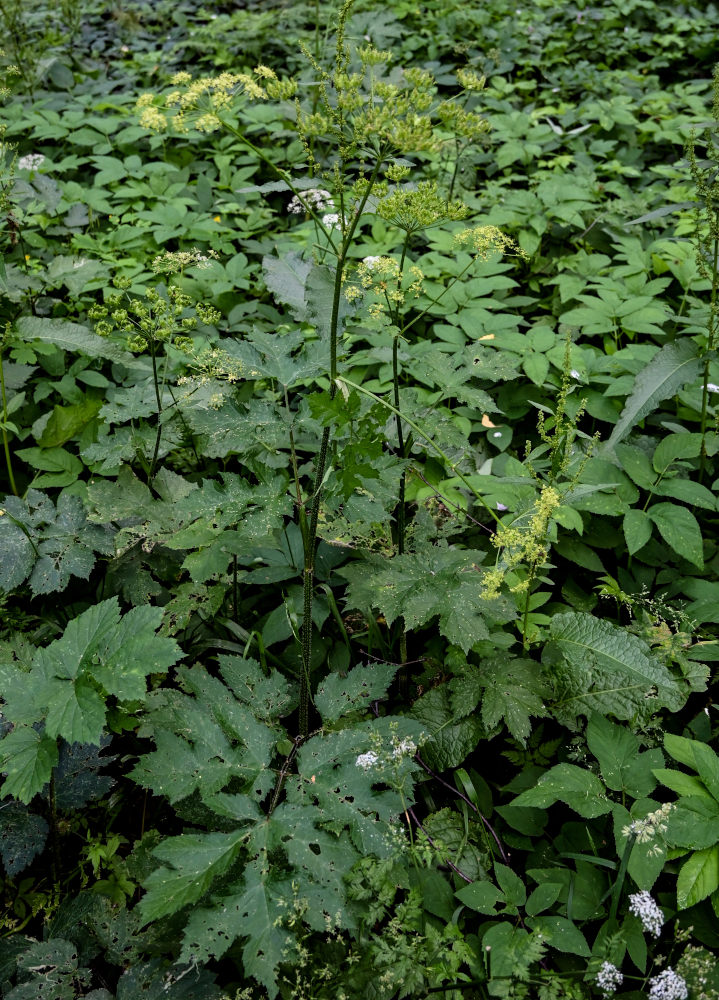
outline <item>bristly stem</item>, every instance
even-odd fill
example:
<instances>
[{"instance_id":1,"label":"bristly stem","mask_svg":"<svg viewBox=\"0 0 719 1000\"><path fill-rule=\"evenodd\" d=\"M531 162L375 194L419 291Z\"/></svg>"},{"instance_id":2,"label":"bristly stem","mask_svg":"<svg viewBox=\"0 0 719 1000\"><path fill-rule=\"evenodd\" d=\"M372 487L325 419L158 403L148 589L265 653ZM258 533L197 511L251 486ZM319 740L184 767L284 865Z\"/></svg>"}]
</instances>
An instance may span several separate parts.
<instances>
[{"instance_id":1,"label":"bristly stem","mask_svg":"<svg viewBox=\"0 0 719 1000\"><path fill-rule=\"evenodd\" d=\"M320 500L326 467L330 436L330 427L326 426L323 431L316 468L312 493L309 503L309 521L306 534L303 538L304 552L303 593L303 620L301 634L302 666L300 679L299 720L300 737L306 738L309 730L310 672L312 644L312 611L314 592L314 565ZM336 266L330 324L330 396L333 400L337 391L338 372L337 367L337 349L339 317L344 268L352 239L386 154L383 148L379 153L365 191L344 234Z\"/></svg>"},{"instance_id":2,"label":"bristly stem","mask_svg":"<svg viewBox=\"0 0 719 1000\"><path fill-rule=\"evenodd\" d=\"M19 495L17 489L13 472L11 455L7 430L7 404L3 362L2 350L0 350L0 390L2 402L2 435L5 460L11 490L15 497Z\"/></svg>"}]
</instances>

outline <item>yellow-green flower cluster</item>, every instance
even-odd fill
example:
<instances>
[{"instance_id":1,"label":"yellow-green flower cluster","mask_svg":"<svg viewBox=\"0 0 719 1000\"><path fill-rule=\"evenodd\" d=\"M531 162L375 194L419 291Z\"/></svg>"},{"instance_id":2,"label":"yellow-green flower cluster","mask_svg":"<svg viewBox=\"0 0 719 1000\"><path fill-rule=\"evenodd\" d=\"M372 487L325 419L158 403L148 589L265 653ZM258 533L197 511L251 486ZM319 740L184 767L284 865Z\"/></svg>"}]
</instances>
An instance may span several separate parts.
<instances>
[{"instance_id":1,"label":"yellow-green flower cluster","mask_svg":"<svg viewBox=\"0 0 719 1000\"><path fill-rule=\"evenodd\" d=\"M526 252L510 237L494 226L489 225L464 230L454 235L454 242L458 249L465 249L472 253L475 259L486 261L494 252L509 254L528 259Z\"/></svg>"},{"instance_id":2,"label":"yellow-green flower cluster","mask_svg":"<svg viewBox=\"0 0 719 1000\"><path fill-rule=\"evenodd\" d=\"M465 68L459 68L456 73L457 80L464 90L472 92L479 92L483 90L486 82L486 77L478 74L472 70Z\"/></svg>"},{"instance_id":3,"label":"yellow-green flower cluster","mask_svg":"<svg viewBox=\"0 0 719 1000\"><path fill-rule=\"evenodd\" d=\"M476 112L465 108L453 101L446 101L441 103L437 109L437 115L439 119L446 128L457 136L461 136L471 142L478 142L491 128L489 122Z\"/></svg>"},{"instance_id":4,"label":"yellow-green flower cluster","mask_svg":"<svg viewBox=\"0 0 719 1000\"><path fill-rule=\"evenodd\" d=\"M200 268L206 268L210 266L213 260L219 259L217 253L211 249L205 254L196 248L189 251L166 251L154 258L151 264L152 270L156 273L172 274L181 273L189 266L196 266Z\"/></svg>"},{"instance_id":5,"label":"yellow-green flower cluster","mask_svg":"<svg viewBox=\"0 0 719 1000\"><path fill-rule=\"evenodd\" d=\"M184 350L193 343L187 336L181 337L175 335L188 333L197 327L198 318L203 322L218 322L220 314L214 308L195 304L193 300L176 286L169 286L164 296L157 289L149 288L144 291L144 299L125 297L117 293L109 296L105 305L95 305L88 310L89 318L95 321L95 332L101 336L109 336L116 331L126 335L126 346L128 350L139 353L174 339L174 345ZM182 315L194 305L194 315Z\"/></svg>"},{"instance_id":6,"label":"yellow-green flower cluster","mask_svg":"<svg viewBox=\"0 0 719 1000\"><path fill-rule=\"evenodd\" d=\"M417 186L398 188L379 200L377 207L377 214L408 234L414 233L445 221L457 221L466 217L469 209L459 200L448 201L438 193L436 181L421 181Z\"/></svg>"},{"instance_id":7,"label":"yellow-green flower cluster","mask_svg":"<svg viewBox=\"0 0 719 1000\"><path fill-rule=\"evenodd\" d=\"M483 575L482 582L483 586L482 597L489 600L498 596L502 585L507 575L523 565L529 568L531 574L509 588L514 593L524 592L528 587L534 570L545 561L548 550L547 538L551 519L554 512L561 504L561 497L557 490L550 486L543 486L535 506L535 510L525 527L518 520L510 525L501 524L498 531L492 538L493 545L497 548L503 550L503 565L488 571Z\"/></svg>"},{"instance_id":8,"label":"yellow-green flower cluster","mask_svg":"<svg viewBox=\"0 0 719 1000\"><path fill-rule=\"evenodd\" d=\"M255 378L260 373L256 371L247 372L241 360L232 356L228 352L216 347L204 350L199 354L190 354L190 366L195 374L191 376L184 376L177 383L181 385L200 386L214 380L225 381L231 384L235 384L248 375Z\"/></svg>"},{"instance_id":9,"label":"yellow-green flower cluster","mask_svg":"<svg viewBox=\"0 0 719 1000\"><path fill-rule=\"evenodd\" d=\"M349 285L345 290L345 296L349 302L354 302L362 296L362 290L367 290L377 297L377 301L370 304L369 313L374 318L382 316L387 308L391 311L404 303L407 294L417 296L422 292L424 273L415 263L402 270L397 260L388 256L370 256L358 264L356 273L359 285Z\"/></svg>"},{"instance_id":10,"label":"yellow-green flower cluster","mask_svg":"<svg viewBox=\"0 0 719 1000\"><path fill-rule=\"evenodd\" d=\"M171 84L176 88L162 99L151 93L142 94L136 103L136 108L140 113L140 125L156 131L163 131L170 125L178 132L187 132L190 124L199 131L210 132L218 130L222 124L222 116L230 111L237 95L243 94L251 100L276 99L287 99L295 93L296 84L289 79L280 80L271 68L259 64L253 74L224 72L214 77L201 77L193 79L188 72L179 72L172 77Z\"/></svg>"}]
</instances>

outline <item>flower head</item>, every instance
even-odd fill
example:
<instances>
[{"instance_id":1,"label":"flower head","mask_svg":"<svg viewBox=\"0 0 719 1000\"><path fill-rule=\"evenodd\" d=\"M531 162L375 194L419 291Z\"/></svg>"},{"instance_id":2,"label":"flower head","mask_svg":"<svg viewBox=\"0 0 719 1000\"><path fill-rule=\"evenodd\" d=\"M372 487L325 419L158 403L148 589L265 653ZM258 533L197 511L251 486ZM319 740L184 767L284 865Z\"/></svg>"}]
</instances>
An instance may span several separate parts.
<instances>
[{"instance_id":1,"label":"flower head","mask_svg":"<svg viewBox=\"0 0 719 1000\"><path fill-rule=\"evenodd\" d=\"M630 896L629 911L641 920L644 931L650 933L657 938L660 934L664 921L663 913L651 895L647 890L643 890Z\"/></svg>"},{"instance_id":2,"label":"flower head","mask_svg":"<svg viewBox=\"0 0 719 1000\"><path fill-rule=\"evenodd\" d=\"M377 764L379 758L376 752L371 750L359 755L358 755L355 762L356 766L361 768L366 771L373 767Z\"/></svg>"},{"instance_id":3,"label":"flower head","mask_svg":"<svg viewBox=\"0 0 719 1000\"><path fill-rule=\"evenodd\" d=\"M19 158L17 162L18 169L35 170L43 164L46 158L43 154L35 153L31 153Z\"/></svg>"},{"instance_id":4,"label":"flower head","mask_svg":"<svg viewBox=\"0 0 719 1000\"><path fill-rule=\"evenodd\" d=\"M304 214L309 208L318 211L324 211L334 207L331 194L326 190L319 188L312 188L302 192L301 196L295 195L288 204L287 209L290 214Z\"/></svg>"},{"instance_id":5,"label":"flower head","mask_svg":"<svg viewBox=\"0 0 719 1000\"><path fill-rule=\"evenodd\" d=\"M623 975L616 966L606 960L600 968L596 977L596 986L603 991L605 997L610 997L623 982Z\"/></svg>"},{"instance_id":6,"label":"flower head","mask_svg":"<svg viewBox=\"0 0 719 1000\"><path fill-rule=\"evenodd\" d=\"M657 976L649 980L649 1000L687 1000L688 990L685 980L669 967Z\"/></svg>"}]
</instances>

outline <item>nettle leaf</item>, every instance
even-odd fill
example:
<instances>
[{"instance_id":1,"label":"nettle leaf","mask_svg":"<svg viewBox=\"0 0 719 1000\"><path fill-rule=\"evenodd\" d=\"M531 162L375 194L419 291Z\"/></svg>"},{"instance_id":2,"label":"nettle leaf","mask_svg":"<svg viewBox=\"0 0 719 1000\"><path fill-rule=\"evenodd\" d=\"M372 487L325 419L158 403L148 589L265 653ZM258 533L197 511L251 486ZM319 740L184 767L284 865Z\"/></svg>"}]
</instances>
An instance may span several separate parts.
<instances>
[{"instance_id":1,"label":"nettle leaf","mask_svg":"<svg viewBox=\"0 0 719 1000\"><path fill-rule=\"evenodd\" d=\"M549 686L541 674L539 665L534 661L506 656L483 660L478 668L468 667L462 674L451 681L452 709L458 719L471 713L480 701L482 720L488 732L498 732L500 723L503 719L512 736L524 746L531 731L530 716L543 717L549 714L544 701L550 694Z\"/></svg>"},{"instance_id":2,"label":"nettle leaf","mask_svg":"<svg viewBox=\"0 0 719 1000\"><path fill-rule=\"evenodd\" d=\"M577 715L595 712L621 719L646 718L662 706L676 712L685 703L686 695L682 686L643 640L609 622L585 613L571 612L554 616L550 626L550 640L543 653L543 661L555 688L554 713L559 720L574 726Z\"/></svg>"},{"instance_id":3,"label":"nettle leaf","mask_svg":"<svg viewBox=\"0 0 719 1000\"><path fill-rule=\"evenodd\" d=\"M55 791L57 807L64 810L79 808L104 796L116 782L109 775L100 775L99 771L113 762L116 756L100 757L101 752L111 743L111 737L106 735L101 738L100 746L78 743L70 744L64 741L60 744L58 763L55 774Z\"/></svg>"},{"instance_id":4,"label":"nettle leaf","mask_svg":"<svg viewBox=\"0 0 719 1000\"><path fill-rule=\"evenodd\" d=\"M423 755L429 765L435 770L442 771L458 766L469 754L475 750L480 740L486 735L483 724L476 714L460 719L456 718L450 703L450 697L446 686L434 688L418 699L412 707L412 717L420 721L432 738L426 745Z\"/></svg>"},{"instance_id":5,"label":"nettle leaf","mask_svg":"<svg viewBox=\"0 0 719 1000\"><path fill-rule=\"evenodd\" d=\"M632 391L609 438L604 447L610 452L616 444L624 439L636 424L654 410L660 402L674 395L685 385L698 377L702 364L697 345L691 339L683 339L665 344L644 368L636 375Z\"/></svg>"},{"instance_id":6,"label":"nettle leaf","mask_svg":"<svg viewBox=\"0 0 719 1000\"><path fill-rule=\"evenodd\" d=\"M378 662L355 667L347 676L342 676L338 673L330 673L319 686L315 696L315 704L322 717L324 722L335 722L342 716L352 712L366 710L370 702L384 697L398 669L398 665Z\"/></svg>"},{"instance_id":7,"label":"nettle leaf","mask_svg":"<svg viewBox=\"0 0 719 1000\"><path fill-rule=\"evenodd\" d=\"M572 764L560 763L543 774L539 779L536 786L523 792L512 801L513 806L546 808L558 801L562 801L583 817L594 818L611 811L613 805L607 798L604 786L600 779L590 771Z\"/></svg>"},{"instance_id":8,"label":"nettle leaf","mask_svg":"<svg viewBox=\"0 0 719 1000\"><path fill-rule=\"evenodd\" d=\"M42 817L30 812L25 805L13 802L2 802L0 806L0 855L7 875L13 878L29 866L36 856L40 854L44 848L49 830L48 824Z\"/></svg>"},{"instance_id":9,"label":"nettle leaf","mask_svg":"<svg viewBox=\"0 0 719 1000\"><path fill-rule=\"evenodd\" d=\"M95 564L95 553L110 555L114 550L112 530L108 527L88 523L79 497L61 493L56 507L47 495L35 489L29 489L24 499L8 495L3 502L3 513L0 517L0 547L11 556L0 561L0 589L7 592L19 586L27 579L34 594L54 593L66 588L71 576L88 579Z\"/></svg>"},{"instance_id":10,"label":"nettle leaf","mask_svg":"<svg viewBox=\"0 0 719 1000\"><path fill-rule=\"evenodd\" d=\"M509 621L515 614L503 602L482 600L478 566L484 558L484 554L471 550L459 550L440 545L425 547L420 551L387 558L371 554L362 560L342 567L337 572L349 582L346 606L367 612L379 608L390 626L401 615L407 629L417 629L439 616L439 630L451 643L460 647L465 653L478 641L489 637L487 622Z\"/></svg>"},{"instance_id":11,"label":"nettle leaf","mask_svg":"<svg viewBox=\"0 0 719 1000\"><path fill-rule=\"evenodd\" d=\"M305 288L308 276L313 267L312 260L304 260L301 253L296 251L289 251L278 257L267 255L262 258L263 279L267 288L272 294L276 301L289 306L296 318L301 320L305 318Z\"/></svg>"},{"instance_id":12,"label":"nettle leaf","mask_svg":"<svg viewBox=\"0 0 719 1000\"><path fill-rule=\"evenodd\" d=\"M29 726L20 725L15 727L0 743L0 768L7 773L2 788L3 796L10 796L26 804L47 784L58 761L58 753L57 744L55 740Z\"/></svg>"}]
</instances>

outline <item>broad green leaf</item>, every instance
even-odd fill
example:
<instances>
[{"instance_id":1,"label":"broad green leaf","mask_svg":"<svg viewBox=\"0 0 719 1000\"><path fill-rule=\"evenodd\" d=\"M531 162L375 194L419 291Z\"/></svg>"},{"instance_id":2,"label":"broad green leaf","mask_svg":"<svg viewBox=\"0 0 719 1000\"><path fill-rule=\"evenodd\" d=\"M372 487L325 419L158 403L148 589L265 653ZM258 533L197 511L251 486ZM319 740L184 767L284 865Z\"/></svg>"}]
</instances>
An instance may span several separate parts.
<instances>
[{"instance_id":1,"label":"broad green leaf","mask_svg":"<svg viewBox=\"0 0 719 1000\"><path fill-rule=\"evenodd\" d=\"M305 308L305 287L308 276L312 268L312 260L304 260L301 253L295 251L283 252L282 257L278 257L267 255L262 258L263 279L267 288L272 294L276 301L288 305L297 314L299 319L304 318Z\"/></svg>"},{"instance_id":2,"label":"broad green leaf","mask_svg":"<svg viewBox=\"0 0 719 1000\"><path fill-rule=\"evenodd\" d=\"M497 882L505 897L507 903L516 907L523 906L526 901L527 895L525 886L521 878L510 868L506 865L496 862L494 863L494 871Z\"/></svg>"},{"instance_id":3,"label":"broad green leaf","mask_svg":"<svg viewBox=\"0 0 719 1000\"><path fill-rule=\"evenodd\" d=\"M665 344L645 367L636 375L632 392L628 398L617 423L604 447L608 451L625 438L635 425L655 409L660 402L674 395L685 385L698 377L702 363L697 346L692 340L684 339Z\"/></svg>"},{"instance_id":4,"label":"broad green leaf","mask_svg":"<svg viewBox=\"0 0 719 1000\"><path fill-rule=\"evenodd\" d=\"M39 340L71 352L81 353L90 357L99 357L118 362L132 363L132 355L120 348L109 339L101 337L79 324L56 319L31 316L24 316L16 319L15 326L18 333L25 340Z\"/></svg>"},{"instance_id":5,"label":"broad green leaf","mask_svg":"<svg viewBox=\"0 0 719 1000\"><path fill-rule=\"evenodd\" d=\"M585 769L568 763L561 763L556 765L542 775L534 788L526 790L513 800L512 805L544 808L561 800L582 816L592 818L611 811L612 805L606 796L604 786L597 776Z\"/></svg>"},{"instance_id":6,"label":"broad green leaf","mask_svg":"<svg viewBox=\"0 0 719 1000\"><path fill-rule=\"evenodd\" d=\"M703 568L703 545L700 526L692 513L685 507L667 503L658 503L649 508L648 515L655 524L667 544L677 553L699 568Z\"/></svg>"},{"instance_id":7,"label":"broad green leaf","mask_svg":"<svg viewBox=\"0 0 719 1000\"><path fill-rule=\"evenodd\" d=\"M680 869L677 880L677 905L680 910L688 908L705 899L719 888L719 845L694 852Z\"/></svg>"},{"instance_id":8,"label":"broad green leaf","mask_svg":"<svg viewBox=\"0 0 719 1000\"><path fill-rule=\"evenodd\" d=\"M673 759L695 770L714 799L719 802L719 757L706 743L667 733L664 739L665 749Z\"/></svg>"},{"instance_id":9,"label":"broad green leaf","mask_svg":"<svg viewBox=\"0 0 719 1000\"><path fill-rule=\"evenodd\" d=\"M320 685L315 696L315 704L322 717L324 722L335 722L342 716L354 711L362 711L368 708L370 702L384 697L398 669L398 665L378 662L354 667L345 678L338 673L330 673Z\"/></svg>"},{"instance_id":10,"label":"broad green leaf","mask_svg":"<svg viewBox=\"0 0 719 1000\"><path fill-rule=\"evenodd\" d=\"M271 999L278 994L277 972L281 963L292 960L291 934L282 926L287 909L280 904L292 897L292 884L287 880L280 882L273 880L266 866L255 862L245 867L243 888L239 891L222 897L212 909L202 907L193 909L184 932L180 961L204 963L212 957L220 958L238 937L246 939L242 951L243 968L246 973L256 978L267 990Z\"/></svg>"},{"instance_id":11,"label":"broad green leaf","mask_svg":"<svg viewBox=\"0 0 719 1000\"><path fill-rule=\"evenodd\" d=\"M670 497L688 505L710 510L716 510L717 504L717 498L707 487L688 479L669 477L663 480L654 487L654 495L659 496Z\"/></svg>"},{"instance_id":12,"label":"broad green leaf","mask_svg":"<svg viewBox=\"0 0 719 1000\"><path fill-rule=\"evenodd\" d=\"M624 471L642 489L652 489L654 483L657 478L648 457L639 447L622 444L618 444L615 449L615 453Z\"/></svg>"},{"instance_id":13,"label":"broad green leaf","mask_svg":"<svg viewBox=\"0 0 719 1000\"><path fill-rule=\"evenodd\" d=\"M543 915L528 919L527 924L535 932L539 932L551 947L561 952L587 957L592 953L584 936L577 926L567 918L556 915Z\"/></svg>"},{"instance_id":14,"label":"broad green leaf","mask_svg":"<svg viewBox=\"0 0 719 1000\"><path fill-rule=\"evenodd\" d=\"M639 741L630 730L614 723L605 717L596 713L591 716L588 724L586 734L589 749L599 762L602 777L608 788L628 794L634 798L641 798L650 794L656 785L656 781L652 774L652 768L663 763L661 751L657 749L639 754Z\"/></svg>"},{"instance_id":15,"label":"broad green leaf","mask_svg":"<svg viewBox=\"0 0 719 1000\"><path fill-rule=\"evenodd\" d=\"M169 866L156 869L144 883L146 892L139 904L142 920L149 922L178 911L188 904L199 900L206 892L216 877L226 872L237 856L246 835L239 832L229 833L185 834L165 840L152 852Z\"/></svg>"},{"instance_id":16,"label":"broad green leaf","mask_svg":"<svg viewBox=\"0 0 719 1000\"><path fill-rule=\"evenodd\" d=\"M0 515L0 548L3 554L0 560L0 591L7 593L21 585L29 575L36 561L36 550L33 545L28 531L19 520L14 519L7 510L3 509Z\"/></svg>"},{"instance_id":17,"label":"broad green leaf","mask_svg":"<svg viewBox=\"0 0 719 1000\"><path fill-rule=\"evenodd\" d=\"M3 802L3 807L0 811L0 856L7 875L13 878L26 869L44 848L49 830L48 823L40 816L31 812L23 804ZM0 756L2 752L2 745L0 741Z\"/></svg>"},{"instance_id":18,"label":"broad green leaf","mask_svg":"<svg viewBox=\"0 0 719 1000\"><path fill-rule=\"evenodd\" d=\"M550 628L550 641L544 649L543 660L556 688L554 711L569 722L579 715L594 711L621 719L632 719L635 715L646 716L665 706L676 712L684 703L687 695L664 664L653 656L651 649L644 641L610 622L585 613L571 612L553 616Z\"/></svg>"},{"instance_id":19,"label":"broad green leaf","mask_svg":"<svg viewBox=\"0 0 719 1000\"><path fill-rule=\"evenodd\" d=\"M60 447L19 449L15 454L33 468L45 472L45 475L34 475L33 480L34 487L47 486L61 487L69 485L77 480L84 468L82 462L74 455Z\"/></svg>"},{"instance_id":20,"label":"broad green leaf","mask_svg":"<svg viewBox=\"0 0 719 1000\"><path fill-rule=\"evenodd\" d=\"M536 662L515 657L503 656L481 661L479 668L469 667L451 681L452 707L457 718L462 718L470 714L481 701L481 718L489 733L495 730L503 719L511 735L524 745L531 732L530 716L541 717L549 714L544 701L549 697L550 690Z\"/></svg>"},{"instance_id":21,"label":"broad green leaf","mask_svg":"<svg viewBox=\"0 0 719 1000\"><path fill-rule=\"evenodd\" d=\"M561 884L548 882L538 886L529 896L527 900L525 909L528 916L535 916L547 909L557 900L562 890Z\"/></svg>"},{"instance_id":22,"label":"broad green leaf","mask_svg":"<svg viewBox=\"0 0 719 1000\"><path fill-rule=\"evenodd\" d=\"M633 507L624 515L623 528L629 554L632 555L641 549L650 539L652 532L652 521L644 511Z\"/></svg>"},{"instance_id":23,"label":"broad green leaf","mask_svg":"<svg viewBox=\"0 0 719 1000\"><path fill-rule=\"evenodd\" d=\"M640 889L651 890L666 864L667 854L666 844L662 836L657 836L648 842L641 842L635 839L631 847L628 865L628 873ZM613 805L613 826L617 857L622 858L629 842L629 834L624 835L633 822L645 819L648 815L657 811L660 807L660 803L648 798L643 798L633 801L630 811L618 802Z\"/></svg>"},{"instance_id":24,"label":"broad green leaf","mask_svg":"<svg viewBox=\"0 0 719 1000\"><path fill-rule=\"evenodd\" d=\"M702 435L698 433L688 433L671 434L660 441L655 450L652 461L656 473L665 473L670 466L677 460L688 458L695 458L700 455L702 443Z\"/></svg>"},{"instance_id":25,"label":"broad green leaf","mask_svg":"<svg viewBox=\"0 0 719 1000\"><path fill-rule=\"evenodd\" d=\"M489 638L487 620L505 620L513 614L500 603L482 600L476 565L484 559L484 555L471 550L451 549L445 545L424 547L420 552L397 555L389 559L372 555L341 568L338 573L348 580L347 606L369 612L372 608L380 608L390 626L401 615L407 629L415 629L425 625L434 617L439 616L439 630L452 644L460 646L466 653L478 640Z\"/></svg>"},{"instance_id":26,"label":"broad green leaf","mask_svg":"<svg viewBox=\"0 0 719 1000\"><path fill-rule=\"evenodd\" d=\"M478 912L485 914L496 914L496 903L503 899L503 894L493 883L485 881L476 881L457 890L455 894L463 904Z\"/></svg>"},{"instance_id":27,"label":"broad green leaf","mask_svg":"<svg viewBox=\"0 0 719 1000\"><path fill-rule=\"evenodd\" d=\"M100 399L85 398L82 403L65 406L58 406L54 407L38 441L41 448L53 449L58 448L77 435L96 415L101 407Z\"/></svg>"},{"instance_id":28,"label":"broad green leaf","mask_svg":"<svg viewBox=\"0 0 719 1000\"><path fill-rule=\"evenodd\" d=\"M696 850L711 847L719 842L719 804L716 800L693 796L679 799L669 817L667 840L672 846L685 847Z\"/></svg>"},{"instance_id":29,"label":"broad green leaf","mask_svg":"<svg viewBox=\"0 0 719 1000\"><path fill-rule=\"evenodd\" d=\"M710 801L715 801L698 778L680 771L660 768L653 769L653 773L659 782L681 796L695 796Z\"/></svg>"},{"instance_id":30,"label":"broad green leaf","mask_svg":"<svg viewBox=\"0 0 719 1000\"><path fill-rule=\"evenodd\" d=\"M450 706L450 701L446 688L442 686L429 691L418 699L412 707L412 717L420 721L432 738L426 745L423 755L429 765L439 771L459 766L477 746L484 733L484 728L480 720L475 715L462 719L457 719Z\"/></svg>"},{"instance_id":31,"label":"broad green leaf","mask_svg":"<svg viewBox=\"0 0 719 1000\"><path fill-rule=\"evenodd\" d=\"M13 797L27 804L49 782L53 768L58 763L58 748L55 740L31 727L22 725L16 727L0 741L0 758L2 771L6 772L6 777L2 787L2 795Z\"/></svg>"}]
</instances>

